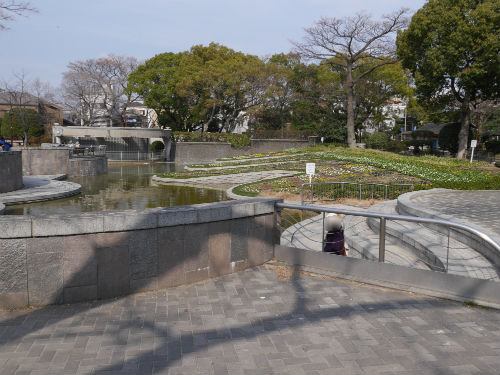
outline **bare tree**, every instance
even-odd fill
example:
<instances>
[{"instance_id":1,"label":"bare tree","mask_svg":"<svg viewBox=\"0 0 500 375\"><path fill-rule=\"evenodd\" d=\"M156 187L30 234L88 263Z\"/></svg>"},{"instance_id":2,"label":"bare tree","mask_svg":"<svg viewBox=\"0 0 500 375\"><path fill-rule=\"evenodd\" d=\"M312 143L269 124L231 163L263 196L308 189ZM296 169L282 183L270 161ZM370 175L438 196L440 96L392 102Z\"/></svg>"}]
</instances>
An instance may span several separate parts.
<instances>
[{"instance_id":1,"label":"bare tree","mask_svg":"<svg viewBox=\"0 0 500 375\"><path fill-rule=\"evenodd\" d=\"M23 1L17 1L13 0L7 1L0 1L0 30L4 30L8 28L5 24L7 22L13 21L16 17L23 16L27 13L32 12L38 12L35 8L31 6L29 2Z\"/></svg>"},{"instance_id":2,"label":"bare tree","mask_svg":"<svg viewBox=\"0 0 500 375\"><path fill-rule=\"evenodd\" d=\"M408 25L408 9L403 8L393 13L383 16L380 21L373 21L370 15L359 13L353 17L348 17L343 19L331 18L322 18L312 27L305 29L306 35L303 42L293 42L297 52L307 59L315 60L331 66L332 70L339 71L342 77L342 85L345 91L347 120L347 140L349 147L356 147L354 114L356 85L365 77L381 66L397 62L395 50L394 36L398 31Z\"/></svg>"},{"instance_id":3,"label":"bare tree","mask_svg":"<svg viewBox=\"0 0 500 375\"><path fill-rule=\"evenodd\" d=\"M95 86L94 82L86 73L70 71L64 73L61 85L64 107L70 110L76 114L76 118L82 126L90 126L94 121L96 117L96 112L98 112L99 88Z\"/></svg>"},{"instance_id":4,"label":"bare tree","mask_svg":"<svg viewBox=\"0 0 500 375\"><path fill-rule=\"evenodd\" d=\"M68 71L63 74L62 86L66 104L74 108L80 106L78 111L84 124L91 125L98 116L106 117L110 126L113 122L113 118L120 117L119 121L123 122L127 106L137 98L130 94L126 95L125 91L129 74L137 68L138 62L136 58L123 56L110 55L103 58L75 62L68 64Z\"/></svg>"}]
</instances>

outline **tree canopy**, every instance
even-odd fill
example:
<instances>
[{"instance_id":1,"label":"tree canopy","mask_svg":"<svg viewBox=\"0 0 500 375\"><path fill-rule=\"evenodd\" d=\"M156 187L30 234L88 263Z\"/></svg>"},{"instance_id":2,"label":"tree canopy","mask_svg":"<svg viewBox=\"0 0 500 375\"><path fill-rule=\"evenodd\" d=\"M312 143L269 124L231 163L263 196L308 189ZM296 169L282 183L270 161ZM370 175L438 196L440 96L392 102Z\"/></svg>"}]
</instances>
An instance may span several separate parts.
<instances>
[{"instance_id":1,"label":"tree canopy","mask_svg":"<svg viewBox=\"0 0 500 375\"><path fill-rule=\"evenodd\" d=\"M295 43L296 51L306 58L321 62L340 74L341 86L345 96L345 111L347 119L346 127L347 133L347 142L350 147L356 147L355 132L355 110L356 90L363 85L362 80L380 67L397 62L395 52L393 37L396 32L407 25L407 9L401 9L393 13L385 16L379 21L374 21L369 15L362 13L342 19L332 18L322 18L312 27L305 29L306 35L303 42Z\"/></svg>"},{"instance_id":2,"label":"tree canopy","mask_svg":"<svg viewBox=\"0 0 500 375\"><path fill-rule=\"evenodd\" d=\"M209 46L194 45L189 51L177 53L163 53L150 59L129 76L128 92L137 92L144 100L145 104L157 111L161 126L168 126L175 130L190 131L196 129L216 131L233 131L239 118L249 113L262 103L262 93L264 89L265 65L258 57L239 52L212 42Z\"/></svg>"},{"instance_id":3,"label":"tree canopy","mask_svg":"<svg viewBox=\"0 0 500 375\"><path fill-rule=\"evenodd\" d=\"M7 138L11 136L11 131L10 127L12 123L12 136L16 138L24 138L25 142L25 145L27 145L28 136L32 136L37 137L43 135L44 131L43 123L43 119L41 115L33 109L23 108L13 108L12 110L5 113L3 120L1 123L1 135Z\"/></svg>"},{"instance_id":4,"label":"tree canopy","mask_svg":"<svg viewBox=\"0 0 500 375\"><path fill-rule=\"evenodd\" d=\"M457 149L457 158L464 157L467 146L471 109L479 101L498 98L500 93L500 3L496 0L435 0L428 2L413 16L408 29L398 35L397 42L397 54L401 58L403 66L411 71L415 79L418 97L423 101L446 104L460 107L461 118Z\"/></svg>"}]
</instances>

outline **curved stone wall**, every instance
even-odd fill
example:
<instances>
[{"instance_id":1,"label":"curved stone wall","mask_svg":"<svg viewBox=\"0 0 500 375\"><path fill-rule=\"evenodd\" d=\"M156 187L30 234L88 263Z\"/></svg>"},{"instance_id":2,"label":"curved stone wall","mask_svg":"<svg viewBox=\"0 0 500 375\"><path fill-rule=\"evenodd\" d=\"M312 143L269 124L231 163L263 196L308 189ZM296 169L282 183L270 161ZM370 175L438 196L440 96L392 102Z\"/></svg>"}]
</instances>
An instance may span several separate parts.
<instances>
[{"instance_id":1,"label":"curved stone wall","mask_svg":"<svg viewBox=\"0 0 500 375\"><path fill-rule=\"evenodd\" d=\"M279 240L274 207L277 199L255 199L244 201L235 201L136 211L107 212L37 217L23 216L0 216L0 308L7 308L77 302L118 296L140 291L153 290L195 282L231 273L266 262L273 257L273 245Z\"/></svg>"},{"instance_id":2,"label":"curved stone wall","mask_svg":"<svg viewBox=\"0 0 500 375\"><path fill-rule=\"evenodd\" d=\"M22 156L21 152L17 151L0 151L0 169L1 173L0 180L0 193L4 193L20 189L23 187L22 172Z\"/></svg>"},{"instance_id":3,"label":"curved stone wall","mask_svg":"<svg viewBox=\"0 0 500 375\"><path fill-rule=\"evenodd\" d=\"M65 174L70 177L77 176L92 176L107 173L107 158L103 156L99 156L71 157L69 148L39 148L21 148L22 154L22 169L25 176Z\"/></svg>"}]
</instances>

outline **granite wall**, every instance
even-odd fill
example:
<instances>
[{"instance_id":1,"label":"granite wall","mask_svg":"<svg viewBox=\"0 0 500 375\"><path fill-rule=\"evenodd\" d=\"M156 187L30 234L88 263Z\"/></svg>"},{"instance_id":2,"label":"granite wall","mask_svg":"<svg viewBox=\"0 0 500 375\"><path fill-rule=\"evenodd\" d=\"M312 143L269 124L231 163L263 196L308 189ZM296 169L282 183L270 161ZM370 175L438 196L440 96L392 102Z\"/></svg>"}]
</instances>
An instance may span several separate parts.
<instances>
[{"instance_id":1,"label":"granite wall","mask_svg":"<svg viewBox=\"0 0 500 375\"><path fill-rule=\"evenodd\" d=\"M171 155L169 160L179 163L185 164L203 162L211 162L221 158L228 158L237 156L273 152L282 151L287 149L307 147L311 145L309 141L303 140L269 139L259 139L253 140L252 138L250 146L241 148L234 148L229 143L209 142L183 142L173 143L171 147Z\"/></svg>"},{"instance_id":2,"label":"granite wall","mask_svg":"<svg viewBox=\"0 0 500 375\"><path fill-rule=\"evenodd\" d=\"M4 193L20 189L23 187L22 172L22 156L21 152L17 151L0 151L0 193Z\"/></svg>"},{"instance_id":3,"label":"granite wall","mask_svg":"<svg viewBox=\"0 0 500 375\"><path fill-rule=\"evenodd\" d=\"M256 199L245 201L235 201L139 211L106 212L71 215L59 215L39 217L21 216L0 216L0 308L11 308L76 302L115 297L135 292L160 289L204 280L238 271L264 263L273 257L273 245L279 242L274 206L277 199Z\"/></svg>"},{"instance_id":4,"label":"granite wall","mask_svg":"<svg viewBox=\"0 0 500 375\"><path fill-rule=\"evenodd\" d=\"M92 176L104 174L107 174L108 168L107 156L90 156L88 157L84 157L70 158L69 160L68 171L67 176Z\"/></svg>"},{"instance_id":5,"label":"granite wall","mask_svg":"<svg viewBox=\"0 0 500 375\"><path fill-rule=\"evenodd\" d=\"M106 157L102 156L71 157L70 149L66 148L21 148L22 154L22 165L23 175L29 176L36 175L48 175L65 174L68 176L89 176L103 174L107 173L107 161Z\"/></svg>"}]
</instances>

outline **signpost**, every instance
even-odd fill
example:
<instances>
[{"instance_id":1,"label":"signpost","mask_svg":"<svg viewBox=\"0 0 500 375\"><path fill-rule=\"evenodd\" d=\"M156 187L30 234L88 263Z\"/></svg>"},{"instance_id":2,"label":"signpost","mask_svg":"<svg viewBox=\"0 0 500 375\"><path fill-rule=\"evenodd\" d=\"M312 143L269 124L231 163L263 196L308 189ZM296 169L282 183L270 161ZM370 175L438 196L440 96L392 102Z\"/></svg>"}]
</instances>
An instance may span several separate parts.
<instances>
[{"instance_id":1,"label":"signpost","mask_svg":"<svg viewBox=\"0 0 500 375\"><path fill-rule=\"evenodd\" d=\"M312 177L315 173L315 163L306 163L306 173L309 177L309 183L312 183Z\"/></svg>"},{"instance_id":2,"label":"signpost","mask_svg":"<svg viewBox=\"0 0 500 375\"><path fill-rule=\"evenodd\" d=\"M471 156L470 163L472 163L473 159L474 151L477 146L477 140L471 140Z\"/></svg>"}]
</instances>

